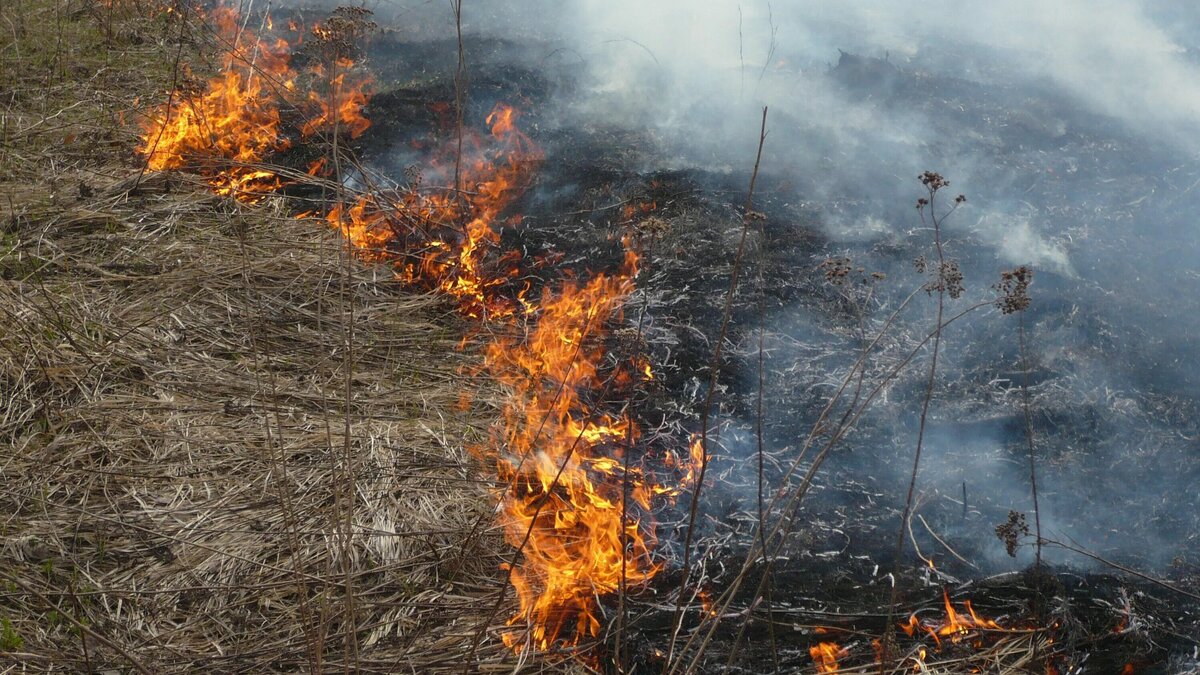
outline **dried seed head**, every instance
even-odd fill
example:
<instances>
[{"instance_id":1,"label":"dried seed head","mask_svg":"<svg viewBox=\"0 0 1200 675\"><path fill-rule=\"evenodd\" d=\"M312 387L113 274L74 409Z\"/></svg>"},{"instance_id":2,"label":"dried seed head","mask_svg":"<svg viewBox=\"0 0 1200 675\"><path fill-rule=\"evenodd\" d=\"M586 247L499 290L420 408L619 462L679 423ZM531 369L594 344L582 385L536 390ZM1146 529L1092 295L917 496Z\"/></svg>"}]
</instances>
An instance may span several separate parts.
<instances>
[{"instance_id":1,"label":"dried seed head","mask_svg":"<svg viewBox=\"0 0 1200 675\"><path fill-rule=\"evenodd\" d=\"M941 175L935 172L925 171L918 178L926 188L932 192L936 192L942 188L950 185L950 182Z\"/></svg>"},{"instance_id":2,"label":"dried seed head","mask_svg":"<svg viewBox=\"0 0 1200 675\"><path fill-rule=\"evenodd\" d=\"M828 282L837 285L843 285L848 281L851 270L851 260L847 257L837 257L824 260L820 265Z\"/></svg>"},{"instance_id":3,"label":"dried seed head","mask_svg":"<svg viewBox=\"0 0 1200 675\"><path fill-rule=\"evenodd\" d=\"M671 230L671 226L669 222L662 218L657 216L650 216L633 225L634 230L638 235L655 239L663 237Z\"/></svg>"},{"instance_id":4,"label":"dried seed head","mask_svg":"<svg viewBox=\"0 0 1200 675\"><path fill-rule=\"evenodd\" d=\"M997 537L1004 542L1006 551L1010 557L1016 557L1016 550L1020 542L1020 537L1029 536L1030 532L1025 514L1015 511L1010 511L1006 522L996 526L994 530Z\"/></svg>"},{"instance_id":5,"label":"dried seed head","mask_svg":"<svg viewBox=\"0 0 1200 675\"><path fill-rule=\"evenodd\" d=\"M958 262L954 260L949 260L939 265L936 273L933 278L924 285L923 289L930 294L934 292L945 292L953 299L958 299L966 291L963 284L964 276L960 269ZM922 271L926 265L922 264L917 268ZM923 257L920 261L924 263Z\"/></svg>"},{"instance_id":6,"label":"dried seed head","mask_svg":"<svg viewBox=\"0 0 1200 675\"><path fill-rule=\"evenodd\" d=\"M302 49L314 55L330 59L343 58L353 58L357 56L364 37L378 28L378 24L370 20L373 13L368 9L361 7L337 7L325 21L312 27Z\"/></svg>"},{"instance_id":7,"label":"dried seed head","mask_svg":"<svg viewBox=\"0 0 1200 675\"><path fill-rule=\"evenodd\" d=\"M1032 282L1033 272L1028 266L1021 266L1012 270L1003 271L999 282L993 285L994 289L1002 295L994 302L1004 315L1026 310L1031 302L1028 291Z\"/></svg>"}]
</instances>

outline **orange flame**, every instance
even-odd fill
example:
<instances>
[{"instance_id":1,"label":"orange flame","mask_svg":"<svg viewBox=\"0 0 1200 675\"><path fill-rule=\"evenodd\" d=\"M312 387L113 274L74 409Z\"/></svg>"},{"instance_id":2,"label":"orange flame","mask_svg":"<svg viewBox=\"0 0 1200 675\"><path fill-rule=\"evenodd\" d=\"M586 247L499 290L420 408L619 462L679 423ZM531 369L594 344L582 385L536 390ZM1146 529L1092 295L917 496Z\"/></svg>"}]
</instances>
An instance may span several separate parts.
<instances>
[{"instance_id":1,"label":"orange flame","mask_svg":"<svg viewBox=\"0 0 1200 675\"><path fill-rule=\"evenodd\" d=\"M542 158L541 150L516 128L517 111L506 104L498 104L487 119L492 131L490 144L472 137L461 167L462 193L449 190L430 192L408 190L387 204L374 194L362 194L351 208L337 207L327 216L330 224L342 231L352 246L371 261L391 256L384 249L393 244L406 256L416 247L424 251L416 259L398 262L398 278L411 283L420 281L455 298L463 314L475 318L501 319L515 314L518 304L524 306L522 294L514 301L498 292L518 273L515 267L503 271L487 264L488 254L499 246L500 235L497 228L500 215L529 184L533 170Z\"/></svg>"},{"instance_id":2,"label":"orange flame","mask_svg":"<svg viewBox=\"0 0 1200 675\"><path fill-rule=\"evenodd\" d=\"M349 134L351 138L357 138L370 127L370 122L363 116L362 111L368 102L369 96L362 81L347 84L347 77L352 71L355 64L350 58L339 57L334 60L334 67L336 74L327 79L330 91L326 97L315 91L309 91L308 99L319 111L316 115L307 120L301 129L301 135L306 136L313 135L326 128L338 128ZM316 64L309 69L315 77L322 78L326 76L325 68L320 64Z\"/></svg>"},{"instance_id":3,"label":"orange flame","mask_svg":"<svg viewBox=\"0 0 1200 675\"><path fill-rule=\"evenodd\" d=\"M209 17L223 49L221 70L198 92L174 91L166 103L146 119L137 152L145 157L149 170L193 170L204 176L217 194L235 197L245 202L256 202L283 185L283 180L262 162L292 145L284 127L280 108L297 87L298 74L290 65L292 45L282 38L264 38L240 24L240 15L229 7L217 7ZM317 112L299 129L303 137L334 126L335 118L345 132L356 137L370 125L360 112L368 99L365 78L348 84L347 75L353 63L345 59L336 61L338 73L327 79L330 91L327 97L310 90L307 98ZM313 67L308 73L318 79L325 77L323 68ZM270 29L269 17L264 20L264 28Z\"/></svg>"},{"instance_id":4,"label":"orange flame","mask_svg":"<svg viewBox=\"0 0 1200 675\"><path fill-rule=\"evenodd\" d=\"M945 618L937 624L922 623L914 613L907 622L898 625L910 637L915 636L918 630L923 631L933 638L939 650L942 645L942 638L949 638L952 643L957 643L969 638L975 638L980 630L1007 630L993 620L979 617L968 600L964 602L966 616L956 611L950 600L947 592L943 590Z\"/></svg>"},{"instance_id":5,"label":"orange flame","mask_svg":"<svg viewBox=\"0 0 1200 675\"><path fill-rule=\"evenodd\" d=\"M639 519L630 505L622 505L622 479L619 468L629 441L637 441L638 429L629 417L594 411L587 398L604 387L599 366L605 352L602 340L608 323L618 318L637 269L637 254L629 251L622 272L612 276L599 274L583 285L568 281L558 292L546 292L538 306L536 322L523 340L500 339L488 347L485 363L492 376L512 392L504 411L504 427L499 439L499 474L513 485L503 499L506 538L524 553L518 566L510 570L520 609L509 625L522 625L534 646L544 649L557 642L571 644L600 633L596 596L614 592L624 583L637 585L651 578L660 568L649 559L654 541L648 513ZM503 636L508 645L518 647L523 633L517 630ZM636 472L628 481L642 483Z\"/></svg>"},{"instance_id":6,"label":"orange flame","mask_svg":"<svg viewBox=\"0 0 1200 675\"><path fill-rule=\"evenodd\" d=\"M822 642L817 645L810 648L810 655L817 666L817 673L839 673L839 665L838 660L848 656L848 651L834 642Z\"/></svg>"},{"instance_id":7,"label":"orange flame","mask_svg":"<svg viewBox=\"0 0 1200 675\"><path fill-rule=\"evenodd\" d=\"M498 254L503 214L530 183L543 152L516 127L518 112L500 103L487 118L491 137L467 137L458 173L461 190L409 190L385 198L365 194L352 205L331 210L328 220L366 260L394 261L399 279L437 289L455 299L462 314L504 326L484 351L482 370L508 392L490 445L472 450L495 465L499 477L508 484L501 498L501 523L507 541L520 552L515 563L506 566L519 607L502 639L515 650L577 644L601 632L600 597L650 580L661 568L650 556L656 543L650 514L655 496L673 499L682 488L659 485L642 467L628 463L626 455L641 433L628 414L603 411L604 395L611 385L627 386L654 378L649 362L640 357L615 369L604 365L608 330L620 317L638 271L639 256L628 239L623 267L616 274L598 274L581 281L570 279L530 301L528 284L511 294L519 269L510 257ZM692 483L704 450L695 442L686 461L671 459L687 488ZM449 176L446 156L439 171Z\"/></svg>"}]
</instances>

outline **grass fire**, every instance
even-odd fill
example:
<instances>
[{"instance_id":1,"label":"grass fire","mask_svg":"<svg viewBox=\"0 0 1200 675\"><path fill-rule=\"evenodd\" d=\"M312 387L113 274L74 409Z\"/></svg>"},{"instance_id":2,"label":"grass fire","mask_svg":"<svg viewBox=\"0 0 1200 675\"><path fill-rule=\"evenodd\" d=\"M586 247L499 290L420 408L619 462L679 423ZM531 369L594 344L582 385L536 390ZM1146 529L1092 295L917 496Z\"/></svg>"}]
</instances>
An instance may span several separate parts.
<instances>
[{"instance_id":1,"label":"grass fire","mask_svg":"<svg viewBox=\"0 0 1200 675\"><path fill-rule=\"evenodd\" d=\"M1194 342L1200 242L1186 216L1200 206L1193 114L1200 12L1131 0L1038 12L1017 0L919 15L891 0L871 6L644 3L234 3L223 0L34 0L0 5L0 290L0 437L9 449L0 465L0 669L16 672L346 672L635 674L1200 673L1200 506L1194 493L1200 401Z\"/></svg>"}]
</instances>

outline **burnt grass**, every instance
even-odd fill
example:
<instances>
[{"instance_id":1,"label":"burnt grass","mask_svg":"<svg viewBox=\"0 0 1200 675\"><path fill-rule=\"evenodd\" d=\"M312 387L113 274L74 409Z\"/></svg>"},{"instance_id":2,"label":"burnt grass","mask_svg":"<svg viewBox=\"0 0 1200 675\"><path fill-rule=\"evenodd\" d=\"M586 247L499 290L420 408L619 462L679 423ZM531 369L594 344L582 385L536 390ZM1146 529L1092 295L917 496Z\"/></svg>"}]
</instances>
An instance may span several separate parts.
<instances>
[{"instance_id":1,"label":"burnt grass","mask_svg":"<svg viewBox=\"0 0 1200 675\"><path fill-rule=\"evenodd\" d=\"M1144 673L1170 672L1194 646L1200 617L1196 600L1050 546L1043 575L1033 572L1030 539L1010 559L992 530L1014 509L1032 518L1020 383L1026 377L1017 347L1015 319L986 308L945 333L945 361L936 386L919 494L913 538L939 569L931 574L907 544L898 579L890 575L927 361L919 357L831 456L792 523L791 534L772 569L772 608L754 602L750 583L733 610L756 606L736 672L758 672L772 664L765 626L775 623L781 667L811 668L807 647L824 638L814 628L828 626L861 664L870 661L870 638L883 633L890 584L902 587L900 615L937 615L943 588L1001 622L1055 621L1065 664L1088 663L1089 672L1118 672L1128 662ZM623 328L641 326L641 340L613 347L647 352L659 377L643 391L631 392L642 427L665 430L649 442L681 444L696 429L743 221L741 211L750 169L657 168L659 141L651 132L606 124L565 122L555 102L572 96L579 65L546 57L554 46L472 37L467 121L477 129L495 101L512 102L524 112L520 124L547 152L534 183L512 208L524 221L503 233L503 248L521 252L537 285L620 268L621 234L653 217L665 225L665 234L643 245L645 259ZM1072 254L1078 276L1040 270L1026 319L1031 357L1028 379L1046 535L1194 591L1200 579L1196 453L1199 449L1196 369L1169 366L1190 344L1157 339L1154 327L1178 307L1145 284L1133 262L1143 242L1118 235ZM847 183L819 199L810 181L774 171L765 159L754 208L765 217L752 222L713 414L717 448L703 502L696 578L717 593L742 562L756 518L755 422L758 325L766 325L765 435L767 492L785 487L781 476L842 373L898 301L923 281L910 262L930 249L909 202ZM1034 217L1071 223L1087 214L1124 233L1131 222L1150 223L1183 199L1096 214L1095 192L1118 190L1132 204L1162 172L1105 119L1075 119L1067 134L1050 134L1035 123L1039 114L1067 115L1051 94L1035 100L1047 110L1019 111L1010 101L1030 101L1030 92L979 85L847 55L826 74L851 91L938 112L947 135L976 128L987 142L996 186L1028 181L1029 201L1046 206ZM453 133L453 42L414 43L387 33L373 43L369 63L382 82L367 111L374 125L355 145L365 164L401 180L405 169ZM652 671L666 640L678 570L670 569L635 601L630 636L635 662ZM948 247L968 273L969 299L986 298L1004 263L969 229L958 229ZM886 338L867 378L878 377L930 328L932 301L922 295ZM830 213L880 213L903 233L858 244L837 243L820 226ZM678 559L687 498L659 515L663 558ZM848 287L828 284L819 263L844 254L863 267ZM727 620L706 672L717 672L742 618ZM1119 315L1104 309L1116 276L1127 298ZM1140 621L1136 631L1114 633L1127 600ZM1001 193L984 182L969 199L984 203ZM933 532L971 564L946 553ZM865 310L859 305L871 283L876 287ZM1115 256L1114 250L1131 245L1135 256Z\"/></svg>"}]
</instances>

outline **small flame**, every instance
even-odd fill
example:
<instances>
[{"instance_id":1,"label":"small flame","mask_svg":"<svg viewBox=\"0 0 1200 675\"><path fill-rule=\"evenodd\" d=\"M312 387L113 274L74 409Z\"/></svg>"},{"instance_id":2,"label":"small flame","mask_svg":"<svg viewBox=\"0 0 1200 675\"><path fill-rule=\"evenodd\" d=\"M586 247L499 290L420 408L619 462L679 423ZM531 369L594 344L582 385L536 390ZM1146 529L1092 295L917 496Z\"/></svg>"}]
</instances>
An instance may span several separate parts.
<instances>
[{"instance_id":1,"label":"small flame","mask_svg":"<svg viewBox=\"0 0 1200 675\"><path fill-rule=\"evenodd\" d=\"M817 645L810 647L810 655L817 667L817 673L839 673L839 665L838 660L848 656L848 651L835 642L822 642Z\"/></svg>"},{"instance_id":2,"label":"small flame","mask_svg":"<svg viewBox=\"0 0 1200 675\"><path fill-rule=\"evenodd\" d=\"M937 624L922 623L914 613L907 622L898 625L909 637L913 637L921 630L933 638L939 651L942 645L942 638L949 638L950 642L957 643L969 638L974 639L980 630L1007 630L992 620L980 617L974 610L970 601L964 601L965 615L955 610L947 592L943 590L945 618Z\"/></svg>"}]
</instances>

